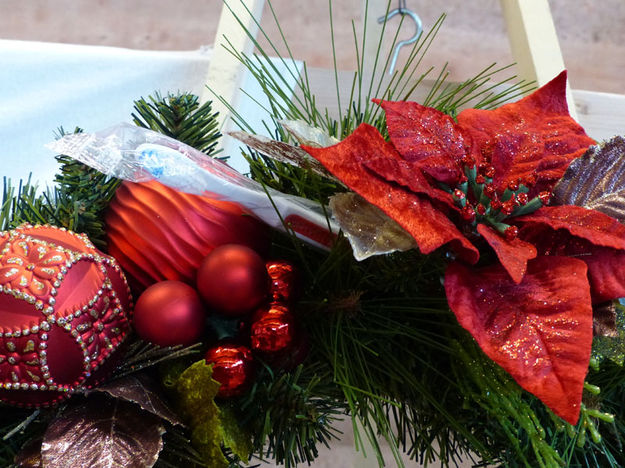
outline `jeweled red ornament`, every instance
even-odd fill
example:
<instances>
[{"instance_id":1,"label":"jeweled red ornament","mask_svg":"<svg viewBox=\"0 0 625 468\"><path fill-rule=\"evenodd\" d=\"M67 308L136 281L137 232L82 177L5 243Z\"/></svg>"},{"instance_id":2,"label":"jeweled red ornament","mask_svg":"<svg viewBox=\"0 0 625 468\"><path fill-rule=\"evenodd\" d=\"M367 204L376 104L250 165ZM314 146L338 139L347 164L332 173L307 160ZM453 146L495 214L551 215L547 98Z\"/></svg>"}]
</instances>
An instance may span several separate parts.
<instances>
[{"instance_id":1,"label":"jeweled red ornament","mask_svg":"<svg viewBox=\"0 0 625 468\"><path fill-rule=\"evenodd\" d=\"M254 370L254 365L252 353L246 346L230 343L221 343L209 349L205 356L206 363L213 365L213 371L212 378L221 384L217 396L223 398L233 397L242 395L249 387L252 381Z\"/></svg>"},{"instance_id":2,"label":"jeweled red ornament","mask_svg":"<svg viewBox=\"0 0 625 468\"><path fill-rule=\"evenodd\" d=\"M251 312L265 300L269 293L269 278L264 261L254 250L242 245L230 244L215 248L202 262L197 274L197 288L204 300L211 310L226 316L241 316Z\"/></svg>"},{"instance_id":3,"label":"jeweled red ornament","mask_svg":"<svg viewBox=\"0 0 625 468\"><path fill-rule=\"evenodd\" d=\"M190 345L198 341L204 330L205 325L206 313L200 298L196 290L187 284L179 281L162 281L147 288L138 299L134 310L133 325L139 336L143 339L160 346Z\"/></svg>"},{"instance_id":4,"label":"jeweled red ornament","mask_svg":"<svg viewBox=\"0 0 625 468\"><path fill-rule=\"evenodd\" d=\"M269 228L239 204L181 192L156 182L138 183L125 182L117 191L105 218L109 253L116 258L132 282L143 288L160 281L177 280L193 284L201 260L217 246L230 243L242 244L263 253L269 249Z\"/></svg>"},{"instance_id":5,"label":"jeweled red ornament","mask_svg":"<svg viewBox=\"0 0 625 468\"><path fill-rule=\"evenodd\" d=\"M114 354L126 336L129 326L127 315L132 307L132 301L123 274L114 259L99 252L85 236L50 226L24 226L0 234L0 401L23 406L46 406L64 399L79 387L87 387L98 383L112 367L111 363Z\"/></svg>"},{"instance_id":6,"label":"jeweled red ornament","mask_svg":"<svg viewBox=\"0 0 625 468\"><path fill-rule=\"evenodd\" d=\"M283 352L289 348L295 341L296 327L294 316L286 305L277 303L272 303L268 305L261 307L254 315L251 321L250 330L250 341L252 350L269 355Z\"/></svg>"},{"instance_id":7,"label":"jeweled red ornament","mask_svg":"<svg viewBox=\"0 0 625 468\"><path fill-rule=\"evenodd\" d=\"M266 263L267 271L271 280L270 293L273 301L288 303L295 301L299 297L300 289L299 276L295 267L290 262L278 260L279 261L270 261Z\"/></svg>"}]
</instances>

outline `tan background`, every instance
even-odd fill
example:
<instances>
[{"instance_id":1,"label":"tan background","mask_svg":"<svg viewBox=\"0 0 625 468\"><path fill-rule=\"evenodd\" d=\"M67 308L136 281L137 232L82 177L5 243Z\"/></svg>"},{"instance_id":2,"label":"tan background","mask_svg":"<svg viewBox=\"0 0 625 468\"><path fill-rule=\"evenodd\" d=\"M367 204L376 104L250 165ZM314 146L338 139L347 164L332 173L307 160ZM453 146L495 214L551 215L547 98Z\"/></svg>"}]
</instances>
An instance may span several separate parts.
<instances>
[{"instance_id":1,"label":"tan background","mask_svg":"<svg viewBox=\"0 0 625 468\"><path fill-rule=\"evenodd\" d=\"M0 0L0 38L106 45L158 50L191 50L212 43L222 2L218 0L25 0ZM625 94L625 0L550 0L551 7L573 88ZM453 79L462 80L494 61L504 65L512 62L498 0L407 0L407 6L421 15L426 29L443 11L449 15L429 57L430 62L437 65L449 61ZM296 58L305 59L311 67L330 67L329 52L328 0L274 0L273 4ZM350 20L355 19L358 28L361 17L361 0L333 0L340 69L350 69L353 62L353 44ZM267 6L262 20L271 37L279 37ZM384 12L371 12L377 16Z\"/></svg>"},{"instance_id":2,"label":"tan background","mask_svg":"<svg viewBox=\"0 0 625 468\"><path fill-rule=\"evenodd\" d=\"M0 39L17 39L114 46L158 50L193 50L212 43L222 4L221 0L0 0ZM551 6L565 61L573 88L625 94L625 0L550 0ZM452 80L463 80L493 62L503 65L512 62L498 0L407 0L407 5L421 16L426 30L443 11L448 17L429 55L427 65L440 66L449 61ZM331 67L327 0L273 0L273 5L296 58L306 60L311 67ZM333 0L339 69L352 69L354 61L354 49L350 20L354 19L358 31L362 19L361 0ZM314 466L320 468L362 467L365 463L352 459L352 441L348 437L329 454L327 450ZM267 6L263 16L263 25L271 37L278 38L278 32ZM377 17L385 12L370 12ZM389 456L389 467L394 464Z\"/></svg>"}]
</instances>

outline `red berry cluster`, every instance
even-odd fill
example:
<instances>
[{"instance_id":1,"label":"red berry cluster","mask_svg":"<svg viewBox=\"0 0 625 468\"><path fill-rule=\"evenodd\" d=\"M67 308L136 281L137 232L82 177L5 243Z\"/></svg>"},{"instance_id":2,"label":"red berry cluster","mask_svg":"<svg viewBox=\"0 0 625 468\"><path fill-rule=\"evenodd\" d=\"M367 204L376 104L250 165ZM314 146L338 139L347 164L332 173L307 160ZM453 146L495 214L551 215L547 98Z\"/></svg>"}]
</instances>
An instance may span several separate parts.
<instances>
[{"instance_id":1,"label":"red berry cluster","mask_svg":"<svg viewBox=\"0 0 625 468\"><path fill-rule=\"evenodd\" d=\"M518 228L505 222L506 218L528 214L547 204L551 195L549 192L542 192L530 200L528 193L536 182L536 177L532 174L522 179L512 180L504 190L497 189L493 183L495 172L494 167L486 163L481 163L477 165L473 157L466 156L460 161L463 174L456 187L448 189L457 205L461 210L462 219L473 228L479 223L491 225L507 239L512 241L518 234Z\"/></svg>"}]
</instances>

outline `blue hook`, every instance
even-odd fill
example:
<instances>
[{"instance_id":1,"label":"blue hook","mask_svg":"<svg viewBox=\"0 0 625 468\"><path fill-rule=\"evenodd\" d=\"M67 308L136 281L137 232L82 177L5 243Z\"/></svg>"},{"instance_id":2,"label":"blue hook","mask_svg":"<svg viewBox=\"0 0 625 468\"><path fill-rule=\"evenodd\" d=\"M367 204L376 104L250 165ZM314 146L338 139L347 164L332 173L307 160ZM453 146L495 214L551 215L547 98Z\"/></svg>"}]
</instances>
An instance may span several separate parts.
<instances>
[{"instance_id":1,"label":"blue hook","mask_svg":"<svg viewBox=\"0 0 625 468\"><path fill-rule=\"evenodd\" d=\"M408 16L414 21L416 28L414 35L409 39L398 42L395 47L389 69L389 74L392 75L394 71L399 53L400 49L404 46L410 45L417 41L423 31L421 18L416 13L406 8L405 0L399 0L399 7L389 12L386 16L382 16L378 18L378 23L384 23L398 14L404 16Z\"/></svg>"}]
</instances>

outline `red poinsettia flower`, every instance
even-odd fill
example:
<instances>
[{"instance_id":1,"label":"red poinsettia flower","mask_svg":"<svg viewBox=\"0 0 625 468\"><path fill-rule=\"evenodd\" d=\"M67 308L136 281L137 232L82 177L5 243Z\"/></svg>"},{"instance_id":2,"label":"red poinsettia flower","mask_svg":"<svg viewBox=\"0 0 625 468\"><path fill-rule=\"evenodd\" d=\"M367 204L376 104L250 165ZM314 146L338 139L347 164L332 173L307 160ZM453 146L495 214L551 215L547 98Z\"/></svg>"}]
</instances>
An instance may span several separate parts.
<instances>
[{"instance_id":1,"label":"red poinsettia flower","mask_svg":"<svg viewBox=\"0 0 625 468\"><path fill-rule=\"evenodd\" d=\"M470 332L487 355L509 372L521 386L538 397L557 414L572 424L577 422L592 343L592 303L625 296L625 263L613 259L625 256L625 226L605 214L576 206L547 206L551 191L572 160L582 155L593 142L569 115L565 96L566 72L525 98L492 111L469 109L460 113L455 121L452 117L414 102L379 102L385 111L390 142L386 141L374 127L364 124L342 142L329 148L304 148L350 188L390 216L413 236L424 255L446 245L456 256L445 273L445 288L449 304L462 326Z\"/></svg>"}]
</instances>

